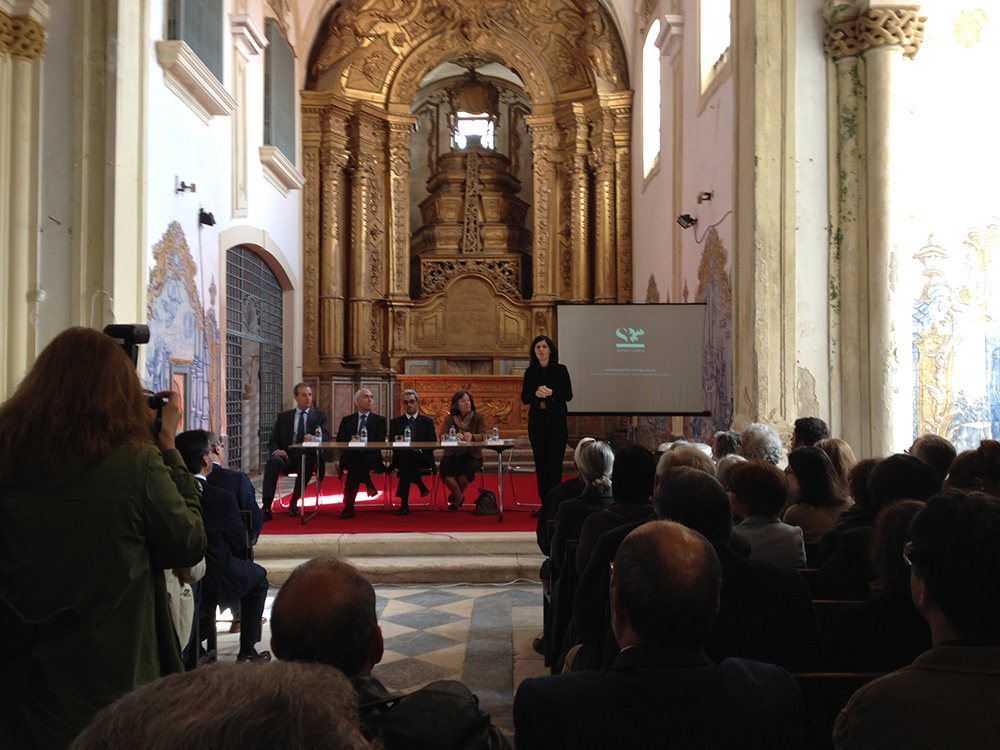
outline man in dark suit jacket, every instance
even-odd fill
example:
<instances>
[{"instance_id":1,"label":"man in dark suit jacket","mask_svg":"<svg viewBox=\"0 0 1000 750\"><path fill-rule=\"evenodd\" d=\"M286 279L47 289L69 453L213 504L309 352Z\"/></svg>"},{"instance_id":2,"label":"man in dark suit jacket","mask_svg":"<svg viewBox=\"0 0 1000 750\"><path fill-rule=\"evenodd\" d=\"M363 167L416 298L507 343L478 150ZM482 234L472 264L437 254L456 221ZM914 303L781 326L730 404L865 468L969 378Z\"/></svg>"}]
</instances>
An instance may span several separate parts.
<instances>
[{"instance_id":1,"label":"man in dark suit jacket","mask_svg":"<svg viewBox=\"0 0 1000 750\"><path fill-rule=\"evenodd\" d=\"M345 520L355 516L354 505L357 492L361 483L365 484L369 495L374 497L378 492L370 476L371 471L385 472L385 467L379 450L344 450L341 456L341 465L346 474L344 485L344 509L339 517ZM362 388L355 392L354 399L357 412L344 416L339 424L336 438L336 442L349 442L352 437L360 434L362 427L367 428L368 442L385 442L387 432L387 423L385 417L372 412L374 398L370 389Z\"/></svg>"},{"instance_id":2,"label":"man in dark suit jacket","mask_svg":"<svg viewBox=\"0 0 1000 750\"><path fill-rule=\"evenodd\" d=\"M430 493L421 476L421 470L435 470L433 450L394 450L389 470L397 470L399 480L396 495L400 500L401 506L396 515L403 516L409 514L408 497L411 484L417 484L421 497L425 497ZM411 433L410 438L412 442L436 442L436 430L432 419L419 413L419 395L413 390L405 390L401 396L404 413L390 421L389 436L405 436L405 429L409 426Z\"/></svg>"},{"instance_id":3,"label":"man in dark suit jacket","mask_svg":"<svg viewBox=\"0 0 1000 750\"><path fill-rule=\"evenodd\" d=\"M269 585L264 568L243 558L247 547L246 527L239 515L235 494L207 483L206 476L212 466L208 433L203 430L190 430L177 435L175 442L188 468L202 484L202 510L208 544L206 555L206 573L201 582L202 597L226 607L240 608L240 646L237 660L242 661L270 661L270 652L257 653L255 646L261 639L261 621Z\"/></svg>"},{"instance_id":4,"label":"man in dark suit jacket","mask_svg":"<svg viewBox=\"0 0 1000 750\"><path fill-rule=\"evenodd\" d=\"M280 413L276 419L268 446L270 457L265 465L262 490L263 504L263 521L272 519L271 508L279 474L298 472L288 513L293 516L300 515L297 505L303 483L307 483L316 468L316 452L308 451L305 457L305 477L302 476L301 452L290 448L294 444L311 441L317 427L321 428L324 441L328 440L330 432L327 414L312 407L313 397L312 387L303 382L295 385L293 392L296 408Z\"/></svg>"},{"instance_id":5,"label":"man in dark suit jacket","mask_svg":"<svg viewBox=\"0 0 1000 750\"><path fill-rule=\"evenodd\" d=\"M261 508L257 504L254 488L247 474L238 470L226 468L221 464L222 458L222 446L217 434L209 431L210 451L210 456L213 465L207 477L208 484L227 490L233 493L236 497L238 507L241 512L250 512L250 524L248 529L251 545L255 544L261 532L263 517Z\"/></svg>"},{"instance_id":6,"label":"man in dark suit jacket","mask_svg":"<svg viewBox=\"0 0 1000 750\"><path fill-rule=\"evenodd\" d=\"M643 525L628 535L615 556L611 587L611 620L621 650L610 670L577 672L528 679L519 684L514 703L515 744L518 750L564 747L578 750L611 748L798 748L802 725L803 702L792 676L780 667L733 657L714 664L704 651L719 604L722 571L713 545L700 534L676 522L658 520Z\"/></svg>"}]
</instances>

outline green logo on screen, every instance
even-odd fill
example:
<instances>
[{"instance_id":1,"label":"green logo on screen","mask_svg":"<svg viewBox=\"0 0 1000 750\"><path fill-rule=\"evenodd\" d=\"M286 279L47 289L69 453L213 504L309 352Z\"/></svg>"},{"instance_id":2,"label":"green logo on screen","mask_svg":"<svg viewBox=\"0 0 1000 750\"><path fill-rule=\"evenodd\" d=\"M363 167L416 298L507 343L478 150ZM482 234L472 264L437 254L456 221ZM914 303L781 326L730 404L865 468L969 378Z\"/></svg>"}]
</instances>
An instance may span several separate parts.
<instances>
[{"instance_id":1,"label":"green logo on screen","mask_svg":"<svg viewBox=\"0 0 1000 750\"><path fill-rule=\"evenodd\" d=\"M645 334L644 329L635 329L628 327L624 327L616 329L616 336L625 343L616 343L616 349L645 349L645 344L639 342L639 337Z\"/></svg>"}]
</instances>

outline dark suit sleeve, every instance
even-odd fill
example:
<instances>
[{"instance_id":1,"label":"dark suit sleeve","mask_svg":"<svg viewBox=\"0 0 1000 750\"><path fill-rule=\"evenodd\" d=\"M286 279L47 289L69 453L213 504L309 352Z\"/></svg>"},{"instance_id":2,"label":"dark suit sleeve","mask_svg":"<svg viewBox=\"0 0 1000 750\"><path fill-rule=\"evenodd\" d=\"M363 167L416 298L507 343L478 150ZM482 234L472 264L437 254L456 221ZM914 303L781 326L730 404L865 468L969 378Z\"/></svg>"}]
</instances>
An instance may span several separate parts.
<instances>
[{"instance_id":1,"label":"dark suit sleeve","mask_svg":"<svg viewBox=\"0 0 1000 750\"><path fill-rule=\"evenodd\" d=\"M336 442L349 442L354 432L354 427L357 420L353 414L348 414L343 417L339 423L336 438Z\"/></svg>"},{"instance_id":2,"label":"dark suit sleeve","mask_svg":"<svg viewBox=\"0 0 1000 750\"><path fill-rule=\"evenodd\" d=\"M262 529L263 519L262 511L256 501L256 495L252 484L246 473L240 471L240 490L241 504L242 508L250 511L251 515L251 528L252 536L255 537L259 535Z\"/></svg>"},{"instance_id":3,"label":"dark suit sleeve","mask_svg":"<svg viewBox=\"0 0 1000 750\"><path fill-rule=\"evenodd\" d=\"M374 423L369 429L369 441L374 442L385 442L387 433L387 421L384 416L372 414L368 421Z\"/></svg>"},{"instance_id":4,"label":"dark suit sleeve","mask_svg":"<svg viewBox=\"0 0 1000 750\"><path fill-rule=\"evenodd\" d=\"M573 395L570 377L566 366L559 364L554 373L549 386L553 391L552 399L555 401L568 402L572 400Z\"/></svg>"},{"instance_id":5,"label":"dark suit sleeve","mask_svg":"<svg viewBox=\"0 0 1000 750\"><path fill-rule=\"evenodd\" d=\"M285 450L287 446L282 445L280 423L283 415L279 414L276 418L268 444L268 451L270 455L279 450Z\"/></svg>"}]
</instances>

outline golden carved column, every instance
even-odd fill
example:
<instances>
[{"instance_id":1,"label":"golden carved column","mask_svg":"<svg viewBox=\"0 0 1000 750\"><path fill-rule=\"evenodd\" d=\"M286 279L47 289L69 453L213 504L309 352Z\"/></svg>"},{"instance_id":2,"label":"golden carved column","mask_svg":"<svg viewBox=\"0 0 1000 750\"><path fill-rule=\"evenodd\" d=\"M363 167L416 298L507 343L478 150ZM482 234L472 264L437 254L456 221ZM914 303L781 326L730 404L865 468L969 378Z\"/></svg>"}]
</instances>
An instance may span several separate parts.
<instances>
[{"instance_id":1,"label":"golden carved column","mask_svg":"<svg viewBox=\"0 0 1000 750\"><path fill-rule=\"evenodd\" d=\"M410 132L417 121L417 117L390 115L387 122L388 132L389 192L388 274L387 297L394 300L409 300L409 164Z\"/></svg>"},{"instance_id":2,"label":"golden carved column","mask_svg":"<svg viewBox=\"0 0 1000 750\"><path fill-rule=\"evenodd\" d=\"M569 301L579 303L590 302L589 292L591 285L592 265L588 254L589 221L589 173L587 160L588 142L588 122L581 103L573 103L574 147L569 168L571 197L570 202L570 272Z\"/></svg>"},{"instance_id":3,"label":"golden carved column","mask_svg":"<svg viewBox=\"0 0 1000 750\"><path fill-rule=\"evenodd\" d=\"M346 220L347 180L349 167L348 134L349 111L345 107L333 104L326 111L321 155L322 175L322 234L319 290L320 294L319 320L320 324L320 363L325 370L342 362L344 354L346 301L345 296L344 270L349 244L344 242L349 236Z\"/></svg>"},{"instance_id":4,"label":"golden carved column","mask_svg":"<svg viewBox=\"0 0 1000 750\"><path fill-rule=\"evenodd\" d=\"M556 231L559 189L556 166L556 151L559 146L559 133L555 118L550 115L525 116L526 122L532 130L534 161L534 194L533 198L534 218L533 300L553 300L557 298L558 288L557 266L558 246Z\"/></svg>"},{"instance_id":5,"label":"golden carved column","mask_svg":"<svg viewBox=\"0 0 1000 750\"><path fill-rule=\"evenodd\" d=\"M617 269L617 302L630 302L633 298L631 172L631 121L632 97L631 91L601 96L606 100L612 117L613 125L612 135L614 144L616 189L615 196L615 226Z\"/></svg>"},{"instance_id":6,"label":"golden carved column","mask_svg":"<svg viewBox=\"0 0 1000 750\"><path fill-rule=\"evenodd\" d=\"M322 202L321 156L323 105L323 97L311 92L302 92L301 107L302 151L302 173L306 180L302 188L303 216L303 265L302 286L303 322L303 367L308 373L319 365L320 348L319 341L322 334L322 324L319 319L316 287L311 282L309 270L317 268L320 262Z\"/></svg>"},{"instance_id":7,"label":"golden carved column","mask_svg":"<svg viewBox=\"0 0 1000 750\"><path fill-rule=\"evenodd\" d=\"M616 225L617 221L615 168L616 156L609 113L602 108L594 114L600 121L595 124L591 156L592 167L595 174L594 193L595 212L594 227L595 246L594 251L594 303L612 303L618 301L617 286L617 262Z\"/></svg>"},{"instance_id":8,"label":"golden carved column","mask_svg":"<svg viewBox=\"0 0 1000 750\"><path fill-rule=\"evenodd\" d=\"M0 185L5 186L0 198L0 268L4 276L3 324L0 328L0 344L4 353L4 365L0 374L0 398L12 392L27 369L35 353L35 337L31 314L35 302L34 289L37 282L37 219L34 214L37 203L38 181L38 157L36 133L39 126L40 93L38 87L38 69L45 50L45 33L42 25L48 14L44 3L29 4L27 15L11 16L0 10Z\"/></svg>"},{"instance_id":9,"label":"golden carved column","mask_svg":"<svg viewBox=\"0 0 1000 750\"><path fill-rule=\"evenodd\" d=\"M839 83L834 92L844 96L844 106L854 104L858 118L839 117L836 125L837 162L846 173L847 189L854 181L864 188L843 196L833 194L835 199L857 201L837 206L839 220L857 242L855 257L849 257L835 245L830 252L841 252L841 270L850 265L868 277L848 275L844 280L851 285L867 281L867 289L859 289L862 300L867 292L867 319L857 320L856 328L840 332L850 350L867 353L868 394L861 393L862 406L867 399L867 408L858 414L858 404L849 400L850 393L842 394L841 417L845 425L863 419L869 430L859 436L862 455L886 455L911 440L913 383L909 321L912 303L898 286L898 259L895 248L898 243L900 214L906 207L895 208L893 198L898 179L897 161L909 157L893 150L894 130L906 113L893 95L894 76L904 57L914 58L922 42L926 17L920 15L919 7L888 2L869 7L854 18L834 18L826 37L827 53L836 62L860 54L863 65L835 62L852 80ZM867 220L855 227L849 218L852 213Z\"/></svg>"}]
</instances>

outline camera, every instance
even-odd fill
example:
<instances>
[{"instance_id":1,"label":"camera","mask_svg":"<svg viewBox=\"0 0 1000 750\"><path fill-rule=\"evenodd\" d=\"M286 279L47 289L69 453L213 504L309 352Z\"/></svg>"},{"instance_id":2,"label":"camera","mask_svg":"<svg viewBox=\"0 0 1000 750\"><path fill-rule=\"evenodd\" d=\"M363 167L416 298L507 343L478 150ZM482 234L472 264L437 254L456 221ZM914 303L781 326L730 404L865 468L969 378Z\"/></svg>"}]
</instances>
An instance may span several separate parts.
<instances>
[{"instance_id":1,"label":"camera","mask_svg":"<svg viewBox=\"0 0 1000 750\"><path fill-rule=\"evenodd\" d=\"M138 363L138 345L148 343L150 336L149 327L144 324L112 324L104 327L103 332L121 345L126 354L131 360L135 367ZM162 410L167 398L158 395L146 390L147 403L150 408L157 412L152 430L154 441L157 440L162 426Z\"/></svg>"}]
</instances>

